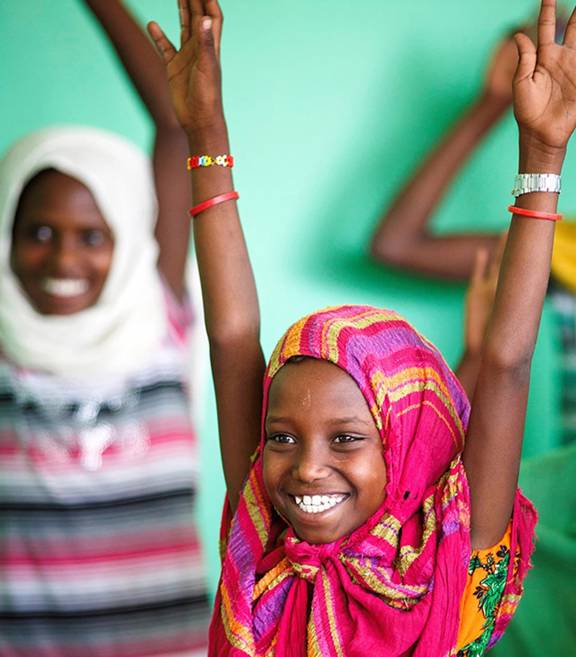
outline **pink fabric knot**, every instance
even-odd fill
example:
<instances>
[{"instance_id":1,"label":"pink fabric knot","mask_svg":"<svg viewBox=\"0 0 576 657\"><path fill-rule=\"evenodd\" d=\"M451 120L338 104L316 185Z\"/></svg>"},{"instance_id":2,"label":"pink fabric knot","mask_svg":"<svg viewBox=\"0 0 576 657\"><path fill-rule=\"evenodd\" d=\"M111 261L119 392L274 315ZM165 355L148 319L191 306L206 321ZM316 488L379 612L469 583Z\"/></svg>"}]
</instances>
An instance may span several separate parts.
<instances>
[{"instance_id":1,"label":"pink fabric knot","mask_svg":"<svg viewBox=\"0 0 576 657\"><path fill-rule=\"evenodd\" d=\"M313 583L319 571L323 567L328 560L337 559L341 548L342 540L327 544L310 544L297 538L291 529L287 533L285 541L285 548L286 556L290 563L295 574L301 578Z\"/></svg>"}]
</instances>

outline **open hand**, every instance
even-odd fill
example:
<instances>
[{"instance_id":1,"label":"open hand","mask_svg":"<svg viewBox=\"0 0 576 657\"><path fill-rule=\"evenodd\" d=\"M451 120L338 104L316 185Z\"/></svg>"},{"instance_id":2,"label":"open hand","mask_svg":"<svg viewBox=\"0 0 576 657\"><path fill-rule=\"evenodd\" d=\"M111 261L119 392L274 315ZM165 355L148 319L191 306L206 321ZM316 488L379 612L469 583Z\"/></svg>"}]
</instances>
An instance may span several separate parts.
<instances>
[{"instance_id":1,"label":"open hand","mask_svg":"<svg viewBox=\"0 0 576 657\"><path fill-rule=\"evenodd\" d=\"M220 63L220 45L223 16L217 0L178 0L178 6L180 22L180 50L175 48L158 24L154 22L149 23L148 30L165 63L172 102L179 121L184 129L189 132L209 128L221 122L223 118Z\"/></svg>"},{"instance_id":2,"label":"open hand","mask_svg":"<svg viewBox=\"0 0 576 657\"><path fill-rule=\"evenodd\" d=\"M538 24L537 47L526 34L519 33L514 36L519 56L519 61L513 83L514 101L514 111L521 133L527 135L545 149L564 150L572 133L576 127L576 11L572 13L567 25L563 45L555 44L556 22L556 0L542 0Z\"/></svg>"}]
</instances>

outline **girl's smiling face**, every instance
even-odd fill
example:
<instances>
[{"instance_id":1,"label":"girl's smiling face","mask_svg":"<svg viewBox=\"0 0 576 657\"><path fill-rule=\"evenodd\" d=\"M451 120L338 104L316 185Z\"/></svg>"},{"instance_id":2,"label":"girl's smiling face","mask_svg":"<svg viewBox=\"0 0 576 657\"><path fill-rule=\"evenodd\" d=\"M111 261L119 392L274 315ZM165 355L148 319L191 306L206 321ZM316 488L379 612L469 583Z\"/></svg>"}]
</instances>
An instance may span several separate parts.
<instances>
[{"instance_id":1,"label":"girl's smiling face","mask_svg":"<svg viewBox=\"0 0 576 657\"><path fill-rule=\"evenodd\" d=\"M39 313L51 315L69 315L86 309L96 303L103 289L112 261L114 242L111 230L106 223L90 191L79 181L55 170L50 169L42 172L32 179L22 193L14 222L11 261L12 268L31 304Z\"/></svg>"},{"instance_id":2,"label":"girl's smiling face","mask_svg":"<svg viewBox=\"0 0 576 657\"><path fill-rule=\"evenodd\" d=\"M349 534L360 526L378 510L385 498L386 472L382 441L365 399L354 380L342 369L327 361L306 358L298 362L290 362L281 368L271 383L265 427L266 441L263 457L264 482L273 505L292 527L300 538L310 543L329 543Z\"/></svg>"}]
</instances>

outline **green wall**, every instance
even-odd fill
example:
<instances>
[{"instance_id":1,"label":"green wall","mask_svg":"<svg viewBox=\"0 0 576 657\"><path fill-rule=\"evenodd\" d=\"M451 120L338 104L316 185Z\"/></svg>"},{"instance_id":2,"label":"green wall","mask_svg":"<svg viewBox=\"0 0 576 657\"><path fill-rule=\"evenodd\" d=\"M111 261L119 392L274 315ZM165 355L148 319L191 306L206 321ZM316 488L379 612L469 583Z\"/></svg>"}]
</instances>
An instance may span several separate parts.
<instances>
[{"instance_id":1,"label":"green wall","mask_svg":"<svg viewBox=\"0 0 576 657\"><path fill-rule=\"evenodd\" d=\"M365 248L374 222L404 178L477 93L488 53L503 33L534 12L537 3L526 0L484 0L480 2L413 0L402 3L379 0L223 0L226 22L223 59L227 113L236 160L236 184L241 193L241 209L261 295L264 345L268 354L288 322L319 306L348 302L388 305L402 312L442 349L450 363L455 363L461 350L463 289L388 271L369 263ZM109 50L78 0L4 0L0 5L0 150L30 130L58 122L86 123L118 131L146 147L150 141L150 126ZM462 227L503 229L516 160L514 123L509 115L473 158L440 211L436 225L440 232ZM556 398L555 363L549 316L546 312L534 367L534 382L526 433L526 454L536 454L554 442ZM213 404L208 399L206 418L201 434L203 459L202 525L209 550L213 585L217 575L216 535L223 488L220 472ZM131 0L129 4L143 20L156 19L176 34L176 0ZM563 193L563 208L576 207L576 187ZM573 170L574 158L570 156L565 171Z\"/></svg>"}]
</instances>

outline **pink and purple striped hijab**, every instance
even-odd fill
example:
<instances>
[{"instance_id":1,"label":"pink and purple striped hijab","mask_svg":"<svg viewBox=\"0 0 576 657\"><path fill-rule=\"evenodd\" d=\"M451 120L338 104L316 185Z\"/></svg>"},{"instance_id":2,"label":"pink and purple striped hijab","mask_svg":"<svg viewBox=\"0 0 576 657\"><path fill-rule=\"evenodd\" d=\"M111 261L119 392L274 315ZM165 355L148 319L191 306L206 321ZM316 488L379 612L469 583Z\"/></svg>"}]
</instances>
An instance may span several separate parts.
<instances>
[{"instance_id":1,"label":"pink and purple striped hijab","mask_svg":"<svg viewBox=\"0 0 576 657\"><path fill-rule=\"evenodd\" d=\"M459 623L459 607L470 557L470 503L468 485L460 458L469 416L469 404L463 389L437 349L395 312L362 306L342 306L315 312L292 325L275 348L264 382L264 416L271 381L280 368L295 355L327 360L347 371L361 389L381 434L387 470L386 499L378 512L357 530L332 544L312 545L300 540L272 507L263 485L262 442L233 519L224 523L223 567L211 630L210 657L366 657L372 654L381 657L446 657L454 654ZM534 521L532 507L518 494L514 513L512 551L522 556L510 568L504 596L511 602L519 595L530 551ZM498 617L493 639L502 634L514 605L508 604Z\"/></svg>"}]
</instances>

